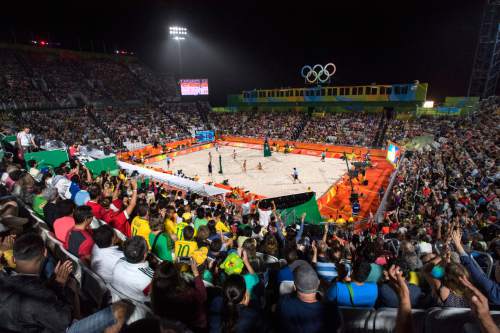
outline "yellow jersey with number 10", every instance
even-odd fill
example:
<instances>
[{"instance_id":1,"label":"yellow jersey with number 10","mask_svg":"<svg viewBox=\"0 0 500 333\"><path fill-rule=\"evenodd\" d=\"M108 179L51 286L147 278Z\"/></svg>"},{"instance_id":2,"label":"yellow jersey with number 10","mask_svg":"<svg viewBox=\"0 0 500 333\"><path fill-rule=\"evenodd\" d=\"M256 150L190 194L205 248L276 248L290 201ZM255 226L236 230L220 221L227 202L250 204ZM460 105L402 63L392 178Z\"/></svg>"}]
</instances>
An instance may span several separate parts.
<instances>
[{"instance_id":1,"label":"yellow jersey with number 10","mask_svg":"<svg viewBox=\"0 0 500 333\"><path fill-rule=\"evenodd\" d=\"M132 221L131 226L131 230L132 236L139 236L143 237L146 241L149 249L151 246L149 243L149 235L151 232L148 221L138 216L136 216Z\"/></svg>"},{"instance_id":2,"label":"yellow jersey with number 10","mask_svg":"<svg viewBox=\"0 0 500 333\"><path fill-rule=\"evenodd\" d=\"M176 241L175 243L175 247L174 251L176 257L190 257L198 248L197 242L193 241Z\"/></svg>"}]
</instances>

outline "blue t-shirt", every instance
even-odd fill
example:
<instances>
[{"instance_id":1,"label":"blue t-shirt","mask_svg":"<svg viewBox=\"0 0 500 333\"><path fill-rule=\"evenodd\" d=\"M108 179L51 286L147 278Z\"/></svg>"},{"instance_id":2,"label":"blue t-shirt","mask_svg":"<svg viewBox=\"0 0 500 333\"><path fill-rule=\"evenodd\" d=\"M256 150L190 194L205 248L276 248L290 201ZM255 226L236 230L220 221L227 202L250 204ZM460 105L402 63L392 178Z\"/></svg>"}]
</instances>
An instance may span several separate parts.
<instances>
[{"instance_id":1,"label":"blue t-shirt","mask_svg":"<svg viewBox=\"0 0 500 333\"><path fill-rule=\"evenodd\" d=\"M286 281L294 281L293 274L289 266L286 266L282 268L278 273L277 280L278 278L278 284L281 284L281 282Z\"/></svg>"},{"instance_id":2,"label":"blue t-shirt","mask_svg":"<svg viewBox=\"0 0 500 333\"><path fill-rule=\"evenodd\" d=\"M325 303L318 301L314 303L308 303L301 301L295 294L291 294L280 297L278 311L280 327L280 332L294 333L295 332L306 333L335 332L340 323L339 315L337 305L330 303Z\"/></svg>"},{"instance_id":3,"label":"blue t-shirt","mask_svg":"<svg viewBox=\"0 0 500 333\"><path fill-rule=\"evenodd\" d=\"M378 296L378 288L376 283L370 282L366 282L362 285L358 285L355 283L350 283L353 291L353 301L351 304L351 299L347 283L339 282L330 287L327 293L327 299L331 301L340 306L355 307L364 307L369 308L374 306Z\"/></svg>"}]
</instances>

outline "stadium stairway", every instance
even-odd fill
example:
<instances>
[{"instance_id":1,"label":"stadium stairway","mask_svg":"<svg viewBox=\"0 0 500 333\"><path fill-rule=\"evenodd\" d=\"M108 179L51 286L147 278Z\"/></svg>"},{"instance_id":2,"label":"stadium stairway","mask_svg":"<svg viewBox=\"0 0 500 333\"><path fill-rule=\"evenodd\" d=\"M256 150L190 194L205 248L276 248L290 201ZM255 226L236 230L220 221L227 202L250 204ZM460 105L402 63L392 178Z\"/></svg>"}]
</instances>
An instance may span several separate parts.
<instances>
[{"instance_id":1,"label":"stadium stairway","mask_svg":"<svg viewBox=\"0 0 500 333\"><path fill-rule=\"evenodd\" d=\"M104 124L104 122L100 120L98 116L93 112L89 109L87 109L87 115L91 118L94 123L94 125L102 129L109 139L111 143L115 145L122 144L122 142L115 142L117 141L112 139L117 137L115 131Z\"/></svg>"},{"instance_id":2,"label":"stadium stairway","mask_svg":"<svg viewBox=\"0 0 500 333\"><path fill-rule=\"evenodd\" d=\"M208 129L211 127L209 121L208 115L210 111L210 105L206 102L197 101L196 104L197 109L199 114L205 125L205 128Z\"/></svg>"},{"instance_id":3,"label":"stadium stairway","mask_svg":"<svg viewBox=\"0 0 500 333\"><path fill-rule=\"evenodd\" d=\"M381 116L379 122L374 140L373 139L372 146L375 147L381 147L381 141L385 135L385 132L387 128L387 122L384 116Z\"/></svg>"},{"instance_id":4,"label":"stadium stairway","mask_svg":"<svg viewBox=\"0 0 500 333\"><path fill-rule=\"evenodd\" d=\"M312 117L310 112L306 112L302 117L302 118L295 128L291 138L291 140L298 140L298 139L304 130L307 126Z\"/></svg>"},{"instance_id":5,"label":"stadium stairway","mask_svg":"<svg viewBox=\"0 0 500 333\"><path fill-rule=\"evenodd\" d=\"M165 109L161 110L161 108L160 107L160 111L162 111L170 120L186 133L189 134L190 134L190 130L183 124L176 119Z\"/></svg>"}]
</instances>

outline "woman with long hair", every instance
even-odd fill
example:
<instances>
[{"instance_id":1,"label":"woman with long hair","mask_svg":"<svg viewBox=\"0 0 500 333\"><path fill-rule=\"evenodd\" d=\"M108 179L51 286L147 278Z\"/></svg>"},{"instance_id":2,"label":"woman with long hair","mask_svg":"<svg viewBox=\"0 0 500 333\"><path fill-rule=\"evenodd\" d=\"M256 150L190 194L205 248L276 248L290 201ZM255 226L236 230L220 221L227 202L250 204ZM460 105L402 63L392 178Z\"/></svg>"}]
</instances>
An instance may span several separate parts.
<instances>
[{"instance_id":1,"label":"woman with long hair","mask_svg":"<svg viewBox=\"0 0 500 333\"><path fill-rule=\"evenodd\" d=\"M460 307L465 308L470 306L465 293L467 289L464 286L460 281L460 277L470 278L469 272L460 264L452 262L448 263L439 256L435 256L425 264L422 271L425 278L431 287L434 296L436 297L438 305L444 307Z\"/></svg>"},{"instance_id":2,"label":"woman with long hair","mask_svg":"<svg viewBox=\"0 0 500 333\"><path fill-rule=\"evenodd\" d=\"M201 276L198 271L196 263L192 259L191 266L191 270L194 277L193 283L186 281L182 276L176 264L166 261L162 262L157 269L153 278L151 297L153 312L161 318L181 321L194 331L204 331L207 324L205 305L207 298L206 290Z\"/></svg>"},{"instance_id":3,"label":"woman with long hair","mask_svg":"<svg viewBox=\"0 0 500 333\"><path fill-rule=\"evenodd\" d=\"M240 275L233 274L227 277L223 285L222 296L214 299L211 306L209 324L210 332L236 333L253 332L265 332L269 331L269 325L263 314L253 307L249 306L250 300L250 295L246 288L245 279Z\"/></svg>"}]
</instances>

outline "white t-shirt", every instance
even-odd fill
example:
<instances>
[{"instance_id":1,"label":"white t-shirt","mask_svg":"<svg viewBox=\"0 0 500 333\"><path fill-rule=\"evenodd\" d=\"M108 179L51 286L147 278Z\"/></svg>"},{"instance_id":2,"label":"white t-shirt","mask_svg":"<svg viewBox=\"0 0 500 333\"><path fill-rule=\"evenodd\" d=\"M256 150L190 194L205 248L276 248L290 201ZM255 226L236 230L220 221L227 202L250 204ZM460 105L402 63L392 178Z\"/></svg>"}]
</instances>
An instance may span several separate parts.
<instances>
[{"instance_id":1,"label":"white t-shirt","mask_svg":"<svg viewBox=\"0 0 500 333\"><path fill-rule=\"evenodd\" d=\"M271 214L272 214L272 210L264 210L258 209L259 217L259 223L263 228L267 228L267 227L269 223Z\"/></svg>"},{"instance_id":2,"label":"white t-shirt","mask_svg":"<svg viewBox=\"0 0 500 333\"><path fill-rule=\"evenodd\" d=\"M153 274L154 273L147 262L138 263L136 264L128 263L125 258L121 258L114 267L112 277L111 286L124 295L134 300L141 302L149 301L150 297L146 292L152 280Z\"/></svg>"},{"instance_id":3,"label":"white t-shirt","mask_svg":"<svg viewBox=\"0 0 500 333\"><path fill-rule=\"evenodd\" d=\"M32 142L32 138L33 138L32 134L22 131L17 134L17 138L20 142L22 146L30 146Z\"/></svg>"},{"instance_id":4,"label":"white t-shirt","mask_svg":"<svg viewBox=\"0 0 500 333\"><path fill-rule=\"evenodd\" d=\"M243 203L241 207L242 207L242 215L246 215L250 214L251 210L251 206L253 203L253 201L250 201L246 203Z\"/></svg>"},{"instance_id":5,"label":"white t-shirt","mask_svg":"<svg viewBox=\"0 0 500 333\"><path fill-rule=\"evenodd\" d=\"M91 256L91 269L103 279L107 283L111 283L113 274L113 270L116 265L120 259L124 256L123 251L119 250L118 246L113 246L106 248L100 248L95 244L92 249Z\"/></svg>"}]
</instances>

